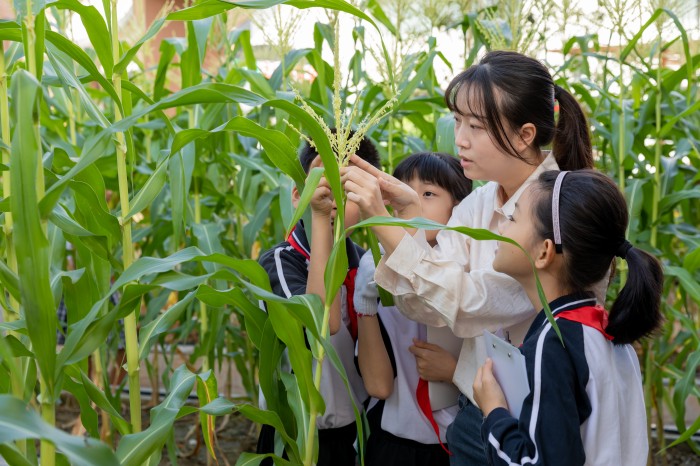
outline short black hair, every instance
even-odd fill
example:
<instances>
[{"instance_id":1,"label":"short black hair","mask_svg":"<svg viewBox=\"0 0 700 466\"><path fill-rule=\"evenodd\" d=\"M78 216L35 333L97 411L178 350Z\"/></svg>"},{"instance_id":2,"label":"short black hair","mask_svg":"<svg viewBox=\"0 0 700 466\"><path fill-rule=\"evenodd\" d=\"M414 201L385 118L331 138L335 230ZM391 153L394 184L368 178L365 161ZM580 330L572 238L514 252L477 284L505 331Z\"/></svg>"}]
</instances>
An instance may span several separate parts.
<instances>
[{"instance_id":1,"label":"short black hair","mask_svg":"<svg viewBox=\"0 0 700 466\"><path fill-rule=\"evenodd\" d=\"M377 168L381 168L381 163L379 154L377 149L373 142L365 135L360 142L360 144L356 154L361 158ZM305 141L299 153L299 159L305 173L309 173L310 167L314 159L319 155L316 149L309 144L308 141ZM352 129L348 135L348 139L352 137L355 133ZM332 127L331 131L334 135L336 133L336 129Z\"/></svg>"},{"instance_id":2,"label":"short black hair","mask_svg":"<svg viewBox=\"0 0 700 466\"><path fill-rule=\"evenodd\" d=\"M432 184L441 187L450 193L456 202L461 202L472 190L472 181L464 175L460 162L457 158L446 153L434 152L419 152L411 155L399 163L394 170L394 177L406 183L416 177L423 182Z\"/></svg>"}]
</instances>

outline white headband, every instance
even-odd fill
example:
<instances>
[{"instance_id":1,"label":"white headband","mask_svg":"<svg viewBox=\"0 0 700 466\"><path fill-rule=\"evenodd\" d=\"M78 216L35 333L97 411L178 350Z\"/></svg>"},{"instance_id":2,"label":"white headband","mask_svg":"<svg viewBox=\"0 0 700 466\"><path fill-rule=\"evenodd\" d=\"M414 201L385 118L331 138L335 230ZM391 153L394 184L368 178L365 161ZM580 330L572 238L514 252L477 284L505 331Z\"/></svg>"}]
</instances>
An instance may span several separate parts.
<instances>
[{"instance_id":1,"label":"white headband","mask_svg":"<svg viewBox=\"0 0 700 466\"><path fill-rule=\"evenodd\" d=\"M555 247L556 253L562 253L562 245L559 215L559 199L562 182L568 171L561 171L557 176L553 190L552 201L552 208L553 230Z\"/></svg>"}]
</instances>

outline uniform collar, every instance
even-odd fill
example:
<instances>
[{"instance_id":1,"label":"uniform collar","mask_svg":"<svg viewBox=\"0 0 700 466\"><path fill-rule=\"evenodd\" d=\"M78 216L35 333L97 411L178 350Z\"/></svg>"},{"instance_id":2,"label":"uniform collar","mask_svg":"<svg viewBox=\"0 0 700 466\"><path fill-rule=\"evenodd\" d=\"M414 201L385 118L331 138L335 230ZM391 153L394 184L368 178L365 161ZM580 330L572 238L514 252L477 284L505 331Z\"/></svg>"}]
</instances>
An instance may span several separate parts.
<instances>
[{"instance_id":1,"label":"uniform collar","mask_svg":"<svg viewBox=\"0 0 700 466\"><path fill-rule=\"evenodd\" d=\"M505 217L513 216L515 206L522 194L527 188L533 182L539 177L542 172L553 170L559 170L559 167L553 154L550 152L541 163L510 198L502 206L501 203L500 195L494 196L494 210ZM500 186L498 188L500 191Z\"/></svg>"},{"instance_id":2,"label":"uniform collar","mask_svg":"<svg viewBox=\"0 0 700 466\"><path fill-rule=\"evenodd\" d=\"M309 258L311 254L311 248L304 227L303 220L299 220L293 229L288 240L293 239L305 254ZM348 259L348 265L349 269L353 269L359 267L360 254L358 250L358 246L349 238L346 238L346 248Z\"/></svg>"},{"instance_id":3,"label":"uniform collar","mask_svg":"<svg viewBox=\"0 0 700 466\"><path fill-rule=\"evenodd\" d=\"M595 295L592 291L584 291L562 296L548 303L552 312L555 317L560 313L566 311L580 308L586 306L595 306L597 302ZM546 315L543 308L536 316L524 340L526 340L533 334L539 330L546 321Z\"/></svg>"}]
</instances>

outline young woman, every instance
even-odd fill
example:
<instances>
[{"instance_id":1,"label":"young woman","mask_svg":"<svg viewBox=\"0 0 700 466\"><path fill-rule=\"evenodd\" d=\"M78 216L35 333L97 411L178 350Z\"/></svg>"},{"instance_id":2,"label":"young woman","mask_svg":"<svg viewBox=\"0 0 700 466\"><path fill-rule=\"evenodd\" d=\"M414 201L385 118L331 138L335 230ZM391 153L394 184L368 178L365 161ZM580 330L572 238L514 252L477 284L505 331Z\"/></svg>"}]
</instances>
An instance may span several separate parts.
<instances>
[{"instance_id":1,"label":"young woman","mask_svg":"<svg viewBox=\"0 0 700 466\"><path fill-rule=\"evenodd\" d=\"M597 172L585 170L576 172L545 172L521 197L511 220L502 227L502 235L512 238L522 245L534 261L539 277L562 336L561 341L541 310L528 331L522 347L531 391L524 401L519 420L511 416L500 387L494 378L490 359L478 372L473 385L475 398L486 417L481 431L487 454L492 465L528 464L605 465L643 466L647 463L648 448L642 380L637 356L630 343L652 332L661 322L659 306L664 277L659 262L649 254L633 247L625 238L628 221L628 210L623 196L611 180ZM494 269L512 277L521 284L535 307L541 308L531 263L521 250L508 243L500 243L494 261ZM629 268L628 278L609 314L599 305L590 289L598 281L606 279L615 255L627 261Z\"/></svg>"},{"instance_id":2,"label":"young woman","mask_svg":"<svg viewBox=\"0 0 700 466\"><path fill-rule=\"evenodd\" d=\"M455 140L466 178L491 181L476 190L454 209L449 224L488 229L497 233L499 225L510 217L523 191L545 170L574 170L593 167L592 154L586 119L576 100L566 91L554 83L548 70L538 61L516 52L489 52L480 62L455 77L446 90L445 99L455 118ZM422 232L412 235L403 229L394 227L374 227L374 231L387 252L374 275L378 284L395 296L399 308L408 318L432 326L449 326L457 336L464 338L454 381L464 396L460 397L461 409L447 433L452 465L487 464L479 434L483 415L473 403L472 382L478 368L485 360L482 333L484 329L501 330L515 345L520 344L536 312L517 281L492 269L496 248L494 241L474 241L458 233L444 231L437 235L437 247L431 248L426 242ZM402 182L357 160L356 166L342 171L342 178L349 199L358 204L363 218L388 214L383 201L388 201L401 218L422 216L420 203L414 192ZM552 152L548 153L541 148L551 144ZM558 119L554 110L557 101L559 109Z\"/></svg>"},{"instance_id":3,"label":"young woman","mask_svg":"<svg viewBox=\"0 0 700 466\"><path fill-rule=\"evenodd\" d=\"M354 304L359 317L358 324L358 363L367 392L374 398L367 415L371 427L365 454L365 465L370 466L449 466L449 456L444 446L446 429L457 413L456 400L449 406L433 410L430 405L429 382L451 383L457 360L440 346L427 342L427 326L408 319L393 307L378 306L378 292L373 278L375 266L372 255L370 251L361 258L355 282ZM415 153L398 164L393 175L415 190L420 198L424 217L440 223L447 222L454 207L471 192L471 181L463 176L458 159L446 153ZM428 243L434 245L437 231L429 231L426 236Z\"/></svg>"}]
</instances>

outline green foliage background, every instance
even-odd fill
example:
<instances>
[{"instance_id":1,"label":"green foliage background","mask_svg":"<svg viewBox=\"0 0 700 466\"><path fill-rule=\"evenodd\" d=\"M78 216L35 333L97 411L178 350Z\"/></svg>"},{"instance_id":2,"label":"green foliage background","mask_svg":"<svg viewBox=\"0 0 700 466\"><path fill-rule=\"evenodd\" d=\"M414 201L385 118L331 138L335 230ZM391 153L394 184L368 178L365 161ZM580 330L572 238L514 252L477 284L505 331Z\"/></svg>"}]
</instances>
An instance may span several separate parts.
<instances>
[{"instance_id":1,"label":"green foliage background","mask_svg":"<svg viewBox=\"0 0 700 466\"><path fill-rule=\"evenodd\" d=\"M598 167L614 178L626 194L632 216L628 239L663 259L666 275L663 331L639 346L650 422L662 425L664 411L674 419L683 441L700 454L690 435L700 430L700 419L686 423L686 401L700 398L695 382L700 361L700 202L700 104L698 84L700 53L677 14L682 2L656 2L640 14L642 27L629 35L629 20L643 6L634 1L601 2L613 25L604 38L595 33L567 37L565 23L576 15L575 1L557 5L544 1L456 2L424 1L422 29L415 30L415 2L369 0L355 6L340 0L205 0L160 17L128 42L119 32L116 0L103 0L103 12L75 0L15 0L16 20L0 21L0 150L2 157L0 303L4 311L0 343L0 455L13 464L37 464L37 453L29 439L40 438L41 464L158 464L164 444L173 452L172 424L180 416L198 411L209 455L215 456L214 417L234 412L278 428L292 464L311 464L315 455L313 418L324 406L311 370L313 360L327 355L338 368L339 362L325 335L323 305L315 295L283 300L271 295L267 276L252 258L281 239L296 216L288 200L294 182L302 189L305 177L295 157L301 139L291 125L313 136L324 158L334 157L322 126L294 102L293 87L328 125L333 126L333 81L342 72L341 107L357 106L356 125L397 96L390 114L369 130L389 171L408 154L421 150L454 151L452 120L441 97L446 83L435 75L437 63L459 73L487 49L508 48L546 56L547 34L561 34L562 65L550 67L557 83L576 94L589 115ZM233 16L249 9L275 9L281 3L303 10L322 8L339 10L356 25L338 46L354 50L351 60L336 68L324 58L335 42L332 26L323 20L301 33L312 35L314 47L294 50L289 33L301 23L281 15L268 49L253 48L248 28L231 28ZM142 430L138 367L155 347L166 356L166 367L147 366L156 382L166 385L168 396L151 412L150 427ZM81 420L92 440L85 442L55 430L55 404L62 389L73 394L81 406ZM125 417L119 399L125 385L110 388L106 369L117 357L121 318L124 322L131 413ZM234 363L248 395L232 402L218 396L223 385L210 369ZM149 46L160 29L172 21L184 22L185 36L160 41L158 62L148 67ZM84 49L71 42L67 20L76 14L87 30L91 46ZM446 31L459 38L464 60L450 63L440 50L455 45L434 39ZM69 315L65 344L56 350L56 310L63 297ZM178 343L195 344L190 369L171 365ZM258 60L268 54L281 62L269 76L262 74ZM294 377L278 369L287 346ZM311 83L293 78L302 67L316 74ZM269 410L257 409L258 385L265 395ZM263 458L244 453L238 464L256 464ZM184 404L195 386L199 407ZM625 272L623 268L609 291L613 297ZM205 60L213 54L220 59L212 70ZM341 259L328 270L345 274ZM268 314L258 308L258 299L267 301ZM654 31L656 40L642 39L645 31ZM605 46L615 37L622 46ZM665 63L674 54L678 65ZM667 446L660 430L659 446Z\"/></svg>"}]
</instances>

